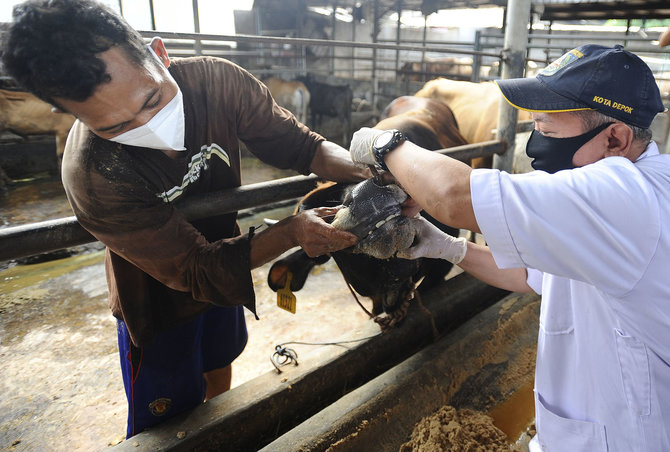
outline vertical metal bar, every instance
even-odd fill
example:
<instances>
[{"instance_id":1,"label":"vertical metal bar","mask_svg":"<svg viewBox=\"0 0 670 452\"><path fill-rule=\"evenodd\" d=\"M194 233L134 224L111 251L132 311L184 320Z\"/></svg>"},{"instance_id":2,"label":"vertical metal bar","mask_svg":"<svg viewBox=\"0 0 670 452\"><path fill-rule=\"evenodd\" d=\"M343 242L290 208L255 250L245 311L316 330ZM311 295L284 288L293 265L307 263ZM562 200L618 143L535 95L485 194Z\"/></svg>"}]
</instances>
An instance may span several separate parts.
<instances>
[{"instance_id":1,"label":"vertical metal bar","mask_svg":"<svg viewBox=\"0 0 670 452\"><path fill-rule=\"evenodd\" d=\"M547 49L545 49L545 53L546 65L550 64L550 51L547 47ZM549 28L547 34L551 35L553 31L553 20L552 20L550 21L549 22ZM547 46L548 47L551 43L552 39L550 36L546 42Z\"/></svg>"},{"instance_id":2,"label":"vertical metal bar","mask_svg":"<svg viewBox=\"0 0 670 452\"><path fill-rule=\"evenodd\" d=\"M527 43L528 44L532 44L531 43L533 39L532 33L533 35L533 21L534 17L533 16L532 3L529 17L528 34ZM530 48L526 45L525 55L526 61L530 56ZM527 76L527 63L528 62L524 61L524 70L523 72L524 76Z\"/></svg>"},{"instance_id":3,"label":"vertical metal bar","mask_svg":"<svg viewBox=\"0 0 670 452\"><path fill-rule=\"evenodd\" d=\"M480 81L480 74L482 63L482 59L481 55L475 55L473 59L473 64L472 68L471 81L477 83ZM473 50L476 51L481 51L481 30L476 30L475 35Z\"/></svg>"},{"instance_id":4,"label":"vertical metal bar","mask_svg":"<svg viewBox=\"0 0 670 452\"><path fill-rule=\"evenodd\" d=\"M527 47L528 35L528 26L531 7L531 0L509 0L507 10L507 26L505 33L502 66L502 79L522 77L525 63L524 55ZM497 137L506 143L506 152L501 155L494 155L493 167L504 171L511 172L513 168L514 152L514 145L518 115L518 111L500 96L497 129Z\"/></svg>"},{"instance_id":5,"label":"vertical metal bar","mask_svg":"<svg viewBox=\"0 0 670 452\"><path fill-rule=\"evenodd\" d=\"M156 25L155 16L154 5L153 0L149 0L150 13L151 21L151 28L152 30L156 30Z\"/></svg>"},{"instance_id":6,"label":"vertical metal bar","mask_svg":"<svg viewBox=\"0 0 670 452\"><path fill-rule=\"evenodd\" d=\"M123 15L123 9L122 0L118 0L119 9L119 13L122 17Z\"/></svg>"},{"instance_id":7,"label":"vertical metal bar","mask_svg":"<svg viewBox=\"0 0 670 452\"><path fill-rule=\"evenodd\" d=\"M305 45L293 45L294 59L293 63L295 66L298 74L303 75L307 74L306 68L307 46ZM304 17L304 11L302 7L299 8L296 21L297 25L297 37L304 37L303 29Z\"/></svg>"},{"instance_id":8,"label":"vertical metal bar","mask_svg":"<svg viewBox=\"0 0 670 452\"><path fill-rule=\"evenodd\" d=\"M332 8L332 15L331 20L332 34L331 39L336 41L336 24L337 20L336 19L337 1L334 1ZM335 76L335 56L336 50L334 46L330 46L330 75Z\"/></svg>"},{"instance_id":9,"label":"vertical metal bar","mask_svg":"<svg viewBox=\"0 0 670 452\"><path fill-rule=\"evenodd\" d=\"M627 19L627 23L626 28L625 35L628 36L630 35L631 21L631 19ZM625 48L626 47L628 46L628 41L626 40L624 40L623 44Z\"/></svg>"},{"instance_id":10,"label":"vertical metal bar","mask_svg":"<svg viewBox=\"0 0 670 452\"><path fill-rule=\"evenodd\" d=\"M258 36L263 36L263 26L261 14L262 9L258 8L259 9L252 8L252 11L254 11L254 15L256 30ZM264 65L265 61L263 51L264 47L264 43L258 42L256 46L257 53L256 58L256 64L260 66Z\"/></svg>"},{"instance_id":11,"label":"vertical metal bar","mask_svg":"<svg viewBox=\"0 0 670 452\"><path fill-rule=\"evenodd\" d=\"M422 82L426 82L426 72L427 72L425 59L426 53L425 49L426 45L427 37L427 20L428 16L426 13L424 16L424 24L422 41L422 45L423 49L422 48L421 65L421 71L422 73L421 78Z\"/></svg>"},{"instance_id":12,"label":"vertical metal bar","mask_svg":"<svg viewBox=\"0 0 670 452\"><path fill-rule=\"evenodd\" d=\"M372 92L372 99L373 115L377 117L377 107L378 85L377 75L376 71L377 57L377 48L374 46L372 54L372 70L371 74ZM379 4L378 0L374 0L374 11L373 34L372 39L373 43L377 43L379 30Z\"/></svg>"},{"instance_id":13,"label":"vertical metal bar","mask_svg":"<svg viewBox=\"0 0 670 452\"><path fill-rule=\"evenodd\" d=\"M356 22L357 24L356 15L356 0L353 0L352 5L352 28L351 41L355 43L356 37ZM351 56L352 60L351 67L351 76L354 80L356 77L356 50L353 46L351 49Z\"/></svg>"},{"instance_id":14,"label":"vertical metal bar","mask_svg":"<svg viewBox=\"0 0 670 452\"><path fill-rule=\"evenodd\" d=\"M194 25L194 33L200 33L199 9L199 5L198 0L192 0L192 4ZM196 39L194 42L194 51L197 56L202 55L202 43L200 39Z\"/></svg>"},{"instance_id":15,"label":"vertical metal bar","mask_svg":"<svg viewBox=\"0 0 670 452\"><path fill-rule=\"evenodd\" d=\"M401 29L401 18L403 2L402 0L397 0L397 8L396 41L396 45L400 45ZM396 49L395 54L395 74L396 88L399 82L400 57L400 53L399 49Z\"/></svg>"}]
</instances>

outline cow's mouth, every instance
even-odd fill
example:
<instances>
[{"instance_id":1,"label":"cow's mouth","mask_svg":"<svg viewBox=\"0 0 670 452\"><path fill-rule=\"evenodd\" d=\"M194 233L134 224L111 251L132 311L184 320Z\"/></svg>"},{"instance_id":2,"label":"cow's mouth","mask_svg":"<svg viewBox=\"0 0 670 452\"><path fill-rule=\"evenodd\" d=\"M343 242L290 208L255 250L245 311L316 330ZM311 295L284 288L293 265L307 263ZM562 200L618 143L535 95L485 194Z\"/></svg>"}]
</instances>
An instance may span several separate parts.
<instances>
[{"instance_id":1,"label":"cow's mouth","mask_svg":"<svg viewBox=\"0 0 670 452\"><path fill-rule=\"evenodd\" d=\"M354 253L363 253L379 259L387 259L394 256L399 251L407 248L413 243L415 232L410 220L401 214L401 204L407 197L403 190L393 184L383 186L376 184L373 179L369 179L356 185L346 197L343 202L344 207L338 212L332 224L336 227L354 233L359 239L359 243L349 250Z\"/></svg>"}]
</instances>

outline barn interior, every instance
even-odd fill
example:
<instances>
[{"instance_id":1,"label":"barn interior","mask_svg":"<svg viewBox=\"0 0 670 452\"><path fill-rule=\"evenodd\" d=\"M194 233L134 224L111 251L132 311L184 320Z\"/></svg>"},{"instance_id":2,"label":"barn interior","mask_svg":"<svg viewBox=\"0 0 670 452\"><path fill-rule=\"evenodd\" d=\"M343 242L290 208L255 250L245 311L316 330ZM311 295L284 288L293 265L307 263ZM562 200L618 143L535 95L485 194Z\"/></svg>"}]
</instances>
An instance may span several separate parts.
<instances>
[{"instance_id":1,"label":"barn interior","mask_svg":"<svg viewBox=\"0 0 670 452\"><path fill-rule=\"evenodd\" d=\"M358 327L337 339L347 346L323 345L309 355L258 376L186 414L131 439L113 444L109 450L221 450L294 450L397 450L407 441L417 421L446 405L489 413L512 442L526 434L532 423L532 378L539 298L501 292L455 271L441 286L422 296L423 309L414 304L401 326L381 336L374 321ZM198 0L193 0L193 32L142 28L143 37L162 36L172 57L203 55L223 57L239 64L261 80L274 77L326 88L322 95L314 96L304 123L344 147L359 127L375 125L387 104L399 96L416 94L427 81L440 77L479 83L503 77L506 35L510 26L508 9L515 1L499 0L255 0L251 10L234 11L235 34L223 35L200 32ZM670 23L670 8L666 1L574 1L533 0L522 16L525 25L522 74L530 76L573 47L590 41L606 45L622 44L642 57L652 67L666 104L670 106L670 50L658 47L659 36ZM54 134L22 134L6 129L0 138L0 165L4 187L10 191L20 180L57 174ZM48 239L39 239L41 227L27 222L19 232L11 222L0 227L1 259L14 268L17 258L90 242L85 235L70 239L77 223L70 220L49 228ZM654 138L666 153L670 152L670 120L662 113L653 124ZM315 181L294 180L267 204L292 201ZM3 77L1 89L21 91L11 80ZM457 26L439 22L451 14L462 22ZM77 450L68 441L52 450ZM13 445L11 450L26 450L26 440ZM159 3L148 0L152 17ZM250 209L243 199L235 208ZM123 13L124 2L119 0L117 8ZM94 381L82 384L96 390ZM258 191L278 190L261 186ZM9 346L3 356L13 353Z\"/></svg>"}]
</instances>

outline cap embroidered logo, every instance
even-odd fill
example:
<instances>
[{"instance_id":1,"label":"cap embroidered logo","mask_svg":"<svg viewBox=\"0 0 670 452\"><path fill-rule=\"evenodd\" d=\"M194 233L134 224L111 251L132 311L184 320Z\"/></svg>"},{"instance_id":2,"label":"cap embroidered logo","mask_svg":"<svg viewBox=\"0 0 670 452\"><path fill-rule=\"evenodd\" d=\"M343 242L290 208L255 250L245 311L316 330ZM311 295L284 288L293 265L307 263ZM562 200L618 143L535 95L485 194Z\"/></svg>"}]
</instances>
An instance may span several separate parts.
<instances>
[{"instance_id":1,"label":"cap embroidered logo","mask_svg":"<svg viewBox=\"0 0 670 452\"><path fill-rule=\"evenodd\" d=\"M545 76L550 76L554 74L559 70L571 63L584 56L582 53L576 49L573 49L556 60L543 69L543 70L538 73Z\"/></svg>"}]
</instances>

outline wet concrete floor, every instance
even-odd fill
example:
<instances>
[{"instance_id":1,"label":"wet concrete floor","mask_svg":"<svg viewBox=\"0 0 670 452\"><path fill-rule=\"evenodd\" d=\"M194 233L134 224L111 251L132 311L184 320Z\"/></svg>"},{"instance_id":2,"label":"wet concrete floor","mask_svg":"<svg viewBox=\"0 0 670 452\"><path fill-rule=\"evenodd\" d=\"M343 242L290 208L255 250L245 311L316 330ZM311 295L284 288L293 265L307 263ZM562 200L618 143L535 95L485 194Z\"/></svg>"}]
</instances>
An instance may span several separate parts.
<instances>
[{"instance_id":1,"label":"wet concrete floor","mask_svg":"<svg viewBox=\"0 0 670 452\"><path fill-rule=\"evenodd\" d=\"M94 244L82 249L80 254L41 263L0 262L0 451L91 451L102 450L123 440L125 429L126 405L120 372L116 338L116 324L108 309L102 246ZM331 341L345 334L348 330L369 320L351 296L333 260L313 272L305 288L297 294L298 304L295 316L276 307L276 296L266 285L269 264L253 271L260 321L247 312L249 342L244 352L233 364L233 387L273 369L270 359L276 344L291 341L320 342ZM0 228L72 215L58 180L36 180L13 184L8 196L0 201ZM294 174L258 167L251 161L252 168L243 169L245 184ZM242 230L266 217L280 218L291 213L289 207L242 220ZM294 345L300 360L309 359L310 345Z\"/></svg>"}]
</instances>

